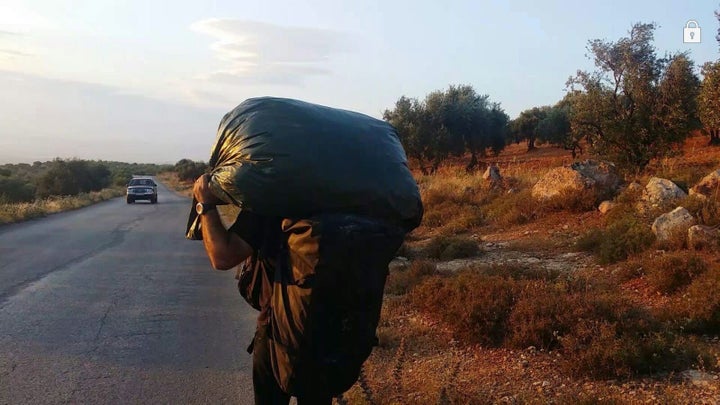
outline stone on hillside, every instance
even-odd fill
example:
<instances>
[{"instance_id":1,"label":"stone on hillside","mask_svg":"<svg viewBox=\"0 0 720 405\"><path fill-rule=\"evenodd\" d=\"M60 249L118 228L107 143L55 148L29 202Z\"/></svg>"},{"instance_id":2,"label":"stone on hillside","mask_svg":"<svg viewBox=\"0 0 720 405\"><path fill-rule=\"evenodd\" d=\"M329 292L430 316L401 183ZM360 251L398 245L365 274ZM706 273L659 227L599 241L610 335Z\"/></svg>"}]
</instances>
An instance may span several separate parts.
<instances>
[{"instance_id":1,"label":"stone on hillside","mask_svg":"<svg viewBox=\"0 0 720 405\"><path fill-rule=\"evenodd\" d=\"M652 225L652 231L656 236L659 241L671 241L675 238L680 237L684 238L688 231L688 229L696 223L695 219L685 207L677 207L671 212L663 214L655 219Z\"/></svg>"},{"instance_id":2,"label":"stone on hillside","mask_svg":"<svg viewBox=\"0 0 720 405\"><path fill-rule=\"evenodd\" d=\"M703 371L697 370L686 370L682 372L681 371L680 375L682 379L688 382L697 387L705 388L709 388L713 390L713 391L717 389L717 381L712 374Z\"/></svg>"},{"instance_id":3,"label":"stone on hillside","mask_svg":"<svg viewBox=\"0 0 720 405\"><path fill-rule=\"evenodd\" d=\"M483 175L483 179L491 182L492 183L496 183L502 180L502 176L501 176L499 168L495 165L492 165L488 166Z\"/></svg>"},{"instance_id":4,"label":"stone on hillside","mask_svg":"<svg viewBox=\"0 0 720 405\"><path fill-rule=\"evenodd\" d=\"M695 249L702 249L706 248L711 249L717 249L720 245L720 231L716 228L703 225L694 225L688 229L688 247Z\"/></svg>"},{"instance_id":5,"label":"stone on hillside","mask_svg":"<svg viewBox=\"0 0 720 405\"><path fill-rule=\"evenodd\" d=\"M608 200L604 200L606 201L601 202L598 208L601 214L605 214L609 211L616 206L616 204Z\"/></svg>"},{"instance_id":6,"label":"stone on hillside","mask_svg":"<svg viewBox=\"0 0 720 405\"><path fill-rule=\"evenodd\" d=\"M532 190L532 196L538 200L546 200L563 195L567 193L576 193L588 189L592 189L599 194L610 196L616 192L620 184L621 180L614 165L610 163L591 160L573 163L572 165L560 167L551 170L536 183Z\"/></svg>"},{"instance_id":7,"label":"stone on hillside","mask_svg":"<svg viewBox=\"0 0 720 405\"><path fill-rule=\"evenodd\" d=\"M689 196L695 196L703 200L710 197L718 197L720 192L720 169L718 169L706 176L702 179L694 186L689 190Z\"/></svg>"},{"instance_id":8,"label":"stone on hillside","mask_svg":"<svg viewBox=\"0 0 720 405\"><path fill-rule=\"evenodd\" d=\"M654 208L666 206L680 199L687 197L687 194L673 182L669 180L655 177L652 177L649 181L644 190L641 203L647 208Z\"/></svg>"},{"instance_id":9,"label":"stone on hillside","mask_svg":"<svg viewBox=\"0 0 720 405\"><path fill-rule=\"evenodd\" d=\"M633 181L627 186L626 191L630 193L641 193L644 189L640 183Z\"/></svg>"}]
</instances>

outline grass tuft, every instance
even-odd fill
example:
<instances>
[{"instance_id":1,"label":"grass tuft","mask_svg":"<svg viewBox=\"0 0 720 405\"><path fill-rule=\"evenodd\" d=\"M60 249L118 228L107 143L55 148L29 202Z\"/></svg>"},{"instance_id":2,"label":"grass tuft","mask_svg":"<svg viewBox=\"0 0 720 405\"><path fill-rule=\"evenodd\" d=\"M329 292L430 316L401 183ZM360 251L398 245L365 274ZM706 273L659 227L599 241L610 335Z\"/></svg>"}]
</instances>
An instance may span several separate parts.
<instances>
[{"instance_id":1,"label":"grass tuft","mask_svg":"<svg viewBox=\"0 0 720 405\"><path fill-rule=\"evenodd\" d=\"M435 264L433 262L425 260L417 260L410 263L409 267L396 269L391 270L387 278L385 286L385 293L397 295L401 295L405 294L429 276L435 275L437 272Z\"/></svg>"},{"instance_id":2,"label":"grass tuft","mask_svg":"<svg viewBox=\"0 0 720 405\"><path fill-rule=\"evenodd\" d=\"M425 248L426 255L430 258L446 261L455 259L471 257L479 255L481 252L479 247L476 241L470 238L454 236L450 237L444 236L439 236L432 239Z\"/></svg>"}]
</instances>

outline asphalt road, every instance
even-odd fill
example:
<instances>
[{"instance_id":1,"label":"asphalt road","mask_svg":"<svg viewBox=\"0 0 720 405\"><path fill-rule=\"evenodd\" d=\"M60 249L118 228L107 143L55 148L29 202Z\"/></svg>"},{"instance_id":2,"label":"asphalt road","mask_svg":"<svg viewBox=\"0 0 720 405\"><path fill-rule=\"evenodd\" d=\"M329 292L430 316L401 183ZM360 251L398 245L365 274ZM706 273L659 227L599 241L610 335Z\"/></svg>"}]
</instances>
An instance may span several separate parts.
<instances>
[{"instance_id":1,"label":"asphalt road","mask_svg":"<svg viewBox=\"0 0 720 405\"><path fill-rule=\"evenodd\" d=\"M144 202L128 205L122 197L83 209L15 225L0 227L0 404L197 403L252 403L251 358L245 350L253 335L256 313L238 295L233 272L213 272L200 242L184 240L184 233L190 201L158 185L159 201L155 206Z\"/></svg>"}]
</instances>

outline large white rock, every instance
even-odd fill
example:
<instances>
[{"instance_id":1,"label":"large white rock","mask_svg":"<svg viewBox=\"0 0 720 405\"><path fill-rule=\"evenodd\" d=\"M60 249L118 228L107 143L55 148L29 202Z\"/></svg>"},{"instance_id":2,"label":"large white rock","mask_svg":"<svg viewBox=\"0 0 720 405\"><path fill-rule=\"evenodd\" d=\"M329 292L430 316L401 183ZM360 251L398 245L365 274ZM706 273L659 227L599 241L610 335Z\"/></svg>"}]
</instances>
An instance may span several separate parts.
<instances>
[{"instance_id":1,"label":"large white rock","mask_svg":"<svg viewBox=\"0 0 720 405\"><path fill-rule=\"evenodd\" d=\"M677 237L685 237L689 228L696 224L696 220L685 207L677 207L672 211L656 218L652 225L652 230L659 241L669 241Z\"/></svg>"},{"instance_id":2,"label":"large white rock","mask_svg":"<svg viewBox=\"0 0 720 405\"><path fill-rule=\"evenodd\" d=\"M626 191L630 193L639 193L643 192L644 188L643 187L640 183L633 181L627 186Z\"/></svg>"},{"instance_id":3,"label":"large white rock","mask_svg":"<svg viewBox=\"0 0 720 405\"><path fill-rule=\"evenodd\" d=\"M606 201L601 202L598 207L599 212L604 215L605 214L616 206L616 204L608 200L604 200Z\"/></svg>"},{"instance_id":4,"label":"large white rock","mask_svg":"<svg viewBox=\"0 0 720 405\"><path fill-rule=\"evenodd\" d=\"M582 162L577 162L570 165L552 169L536 183L532 190L532 196L538 200L547 200L568 193L579 192L585 189L594 189L600 194L604 194L609 197L616 192L621 182L620 178L615 167L612 163L591 160L587 160Z\"/></svg>"},{"instance_id":5,"label":"large white rock","mask_svg":"<svg viewBox=\"0 0 720 405\"><path fill-rule=\"evenodd\" d=\"M488 166L483 175L483 179L491 182L492 183L496 183L502 180L502 177L499 170L498 166L494 165L489 165L491 166Z\"/></svg>"},{"instance_id":6,"label":"large white rock","mask_svg":"<svg viewBox=\"0 0 720 405\"><path fill-rule=\"evenodd\" d=\"M720 197L720 168L711 173L706 176L702 179L694 186L689 190L689 195L704 199L711 197L715 197L716 198Z\"/></svg>"},{"instance_id":7,"label":"large white rock","mask_svg":"<svg viewBox=\"0 0 720 405\"><path fill-rule=\"evenodd\" d=\"M654 208L666 206L680 199L687 197L687 194L673 182L669 180L655 177L652 177L649 181L645 188L642 198L643 205Z\"/></svg>"}]
</instances>

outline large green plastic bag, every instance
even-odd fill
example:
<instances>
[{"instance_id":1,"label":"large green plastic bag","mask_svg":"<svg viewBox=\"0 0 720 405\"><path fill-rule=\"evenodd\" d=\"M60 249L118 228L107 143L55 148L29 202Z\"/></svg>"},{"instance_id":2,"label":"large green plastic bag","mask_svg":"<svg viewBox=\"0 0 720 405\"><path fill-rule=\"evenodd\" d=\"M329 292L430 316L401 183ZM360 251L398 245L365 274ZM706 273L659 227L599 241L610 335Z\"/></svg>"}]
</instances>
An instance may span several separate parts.
<instances>
[{"instance_id":1,"label":"large green plastic bag","mask_svg":"<svg viewBox=\"0 0 720 405\"><path fill-rule=\"evenodd\" d=\"M212 175L210 186L213 192L224 201L260 214L288 218L306 218L323 213L342 213L364 215L385 220L410 230L418 226L422 217L422 205L417 185L407 166L407 158L394 128L386 122L359 113L327 107L291 99L264 97L248 99L222 118L209 163ZM199 239L199 223L191 210L187 235L191 239Z\"/></svg>"}]
</instances>

